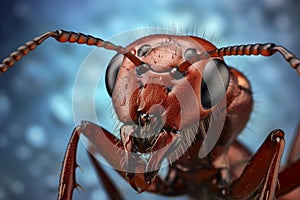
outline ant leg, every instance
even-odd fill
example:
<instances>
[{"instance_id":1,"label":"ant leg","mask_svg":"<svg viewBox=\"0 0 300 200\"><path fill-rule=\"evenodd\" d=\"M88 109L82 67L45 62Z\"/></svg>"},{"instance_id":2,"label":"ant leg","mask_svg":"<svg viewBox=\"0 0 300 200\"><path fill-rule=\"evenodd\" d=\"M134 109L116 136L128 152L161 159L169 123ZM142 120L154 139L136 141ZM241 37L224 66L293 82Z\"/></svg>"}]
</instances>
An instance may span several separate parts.
<instances>
[{"instance_id":1,"label":"ant leg","mask_svg":"<svg viewBox=\"0 0 300 200\"><path fill-rule=\"evenodd\" d=\"M278 187L276 189L276 197L282 197L283 195L283 199L296 199L296 197L299 197L300 193L300 180L299 176L296 175L299 174L300 168L300 160L298 154L299 156L300 150L300 124L299 124L291 147L290 152L288 156L288 166L280 173L278 177L279 183Z\"/></svg>"},{"instance_id":2,"label":"ant leg","mask_svg":"<svg viewBox=\"0 0 300 200\"><path fill-rule=\"evenodd\" d=\"M261 146L258 150L249 161L242 174L242 175L231 184L227 187L222 189L221 192L223 196L229 199L247 199L258 195L259 199L270 200L274 199L276 184L277 186L277 178L281 159L284 148L284 133L280 130L273 130L269 135Z\"/></svg>"},{"instance_id":3,"label":"ant leg","mask_svg":"<svg viewBox=\"0 0 300 200\"><path fill-rule=\"evenodd\" d=\"M89 143L88 148L91 153L98 153L125 179L129 182L129 183L137 192L141 192L146 190L150 186L145 180L143 173L132 173L126 171L129 169L125 169L122 164L126 155L126 151L121 141L116 137L101 127L91 122L85 121L81 123L80 128L81 133L87 138ZM145 169L146 165L141 159L137 165L137 171L142 170L140 169Z\"/></svg>"},{"instance_id":4,"label":"ant leg","mask_svg":"<svg viewBox=\"0 0 300 200\"><path fill-rule=\"evenodd\" d=\"M76 187L80 187L80 185L76 183L76 174L75 172L78 165L76 161L76 156L79 137L82 134L89 138L89 142L93 141L97 143L98 150L112 165L120 163L121 159L122 159L121 155L116 153L118 148L123 148L119 140L107 131L96 125L90 122L82 122L82 124L78 126L74 129L70 140L64 157L63 166L61 171L59 187L58 195L57 200L72 200L73 191ZM97 137L97 140L92 140ZM112 149L111 147L112 146L116 149ZM112 145L108 145L109 142Z\"/></svg>"},{"instance_id":5,"label":"ant leg","mask_svg":"<svg viewBox=\"0 0 300 200\"><path fill-rule=\"evenodd\" d=\"M76 187L80 186L76 183L76 175L75 171L78 166L76 160L76 156L79 138L80 130L79 132L80 127L76 127L73 131L72 135L69 142L64 158L63 162L63 166L61 171L60 178L58 195L57 199L60 200L71 200L72 198L73 191Z\"/></svg>"}]
</instances>

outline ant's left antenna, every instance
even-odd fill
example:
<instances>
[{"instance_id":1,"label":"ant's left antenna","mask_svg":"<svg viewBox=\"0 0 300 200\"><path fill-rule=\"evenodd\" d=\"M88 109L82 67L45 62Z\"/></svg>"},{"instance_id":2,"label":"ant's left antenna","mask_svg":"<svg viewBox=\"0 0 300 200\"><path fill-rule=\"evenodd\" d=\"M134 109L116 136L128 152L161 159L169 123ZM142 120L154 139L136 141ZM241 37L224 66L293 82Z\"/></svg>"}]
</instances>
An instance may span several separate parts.
<instances>
[{"instance_id":1,"label":"ant's left antenna","mask_svg":"<svg viewBox=\"0 0 300 200\"><path fill-rule=\"evenodd\" d=\"M126 57L134 64L138 66L142 64L142 61L139 59L125 48L121 46L118 46L108 41L105 41L99 38L94 37L89 35L83 35L85 34L61 30L56 31L48 32L41 35L19 47L16 51L12 52L8 57L4 59L2 64L0 64L0 75L7 71L8 68L14 65L14 63L20 60L23 56L27 55L30 51L34 50L37 46L44 42L47 38L51 37L55 38L58 42L66 42L82 44L90 45L104 48L110 50L112 50L124 55Z\"/></svg>"}]
</instances>

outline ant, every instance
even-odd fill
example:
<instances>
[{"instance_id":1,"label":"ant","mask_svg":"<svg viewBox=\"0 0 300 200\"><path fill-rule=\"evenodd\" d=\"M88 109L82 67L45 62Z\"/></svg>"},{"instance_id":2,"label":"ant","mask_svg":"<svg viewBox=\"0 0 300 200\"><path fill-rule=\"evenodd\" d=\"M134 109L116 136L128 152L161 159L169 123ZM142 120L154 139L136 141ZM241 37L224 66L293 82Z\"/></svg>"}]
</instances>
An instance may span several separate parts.
<instances>
[{"instance_id":1,"label":"ant","mask_svg":"<svg viewBox=\"0 0 300 200\"><path fill-rule=\"evenodd\" d=\"M283 199L286 194L295 199L299 193L300 179L296 175L300 169L300 160L297 160L297 155L300 151L300 126L288 157L288 165L281 172L280 164L285 144L283 130L277 129L272 131L254 155L235 139L244 128L252 112L253 102L251 86L247 78L236 69L227 66L223 59L224 56L241 55L257 55L270 56L277 52L300 74L300 60L285 48L272 43L240 45L218 48L208 41L198 37L163 34L156 34L140 38L130 44L125 48L89 35L61 30L46 33L21 46L0 64L0 74L4 73L16 62L50 37L54 38L58 41L91 45L117 52L108 65L105 76L106 89L112 100L114 111L121 124L118 137L96 124L88 121L83 121L74 129L66 151L60 176L58 200L72 200L73 191L78 185L75 171L78 166L76 159L77 146L81 135L88 138L88 154L111 199L119 200L123 198L97 160L99 154L139 193L146 191L167 196L187 195L193 199L261 199L266 200ZM158 173L165 161L169 167L166 177L162 178Z\"/></svg>"}]
</instances>

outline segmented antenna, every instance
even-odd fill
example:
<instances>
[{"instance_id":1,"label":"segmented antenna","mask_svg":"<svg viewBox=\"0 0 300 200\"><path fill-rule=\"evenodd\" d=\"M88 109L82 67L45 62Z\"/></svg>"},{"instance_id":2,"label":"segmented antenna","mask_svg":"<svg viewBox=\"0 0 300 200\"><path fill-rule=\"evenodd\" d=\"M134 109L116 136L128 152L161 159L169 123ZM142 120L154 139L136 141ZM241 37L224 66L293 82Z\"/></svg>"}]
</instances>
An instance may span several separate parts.
<instances>
[{"instance_id":1,"label":"segmented antenna","mask_svg":"<svg viewBox=\"0 0 300 200\"><path fill-rule=\"evenodd\" d=\"M177 68L182 73L187 70L187 68L195 62L196 62L204 58L215 57L231 56L236 55L255 55L272 56L274 53L279 52L284 58L298 73L300 76L300 59L298 58L293 54L285 48L281 46L278 46L272 43L266 43L264 44L258 44L238 45L226 47L225 47L217 49L197 55L193 59L185 61Z\"/></svg>"},{"instance_id":2,"label":"segmented antenna","mask_svg":"<svg viewBox=\"0 0 300 200\"><path fill-rule=\"evenodd\" d=\"M74 43L83 44L100 47L118 52L118 53L122 54L133 62L137 67L143 63L139 59L126 49L122 46L118 46L108 41L105 41L99 38L96 38L92 36L68 31L60 30L56 31L48 32L43 34L28 42L21 46L9 56L3 60L2 64L0 64L0 75L7 71L8 68L14 65L14 63L20 60L23 56L27 55L30 51L34 50L37 46L44 42L47 38L51 37L55 38L58 42L67 42Z\"/></svg>"}]
</instances>

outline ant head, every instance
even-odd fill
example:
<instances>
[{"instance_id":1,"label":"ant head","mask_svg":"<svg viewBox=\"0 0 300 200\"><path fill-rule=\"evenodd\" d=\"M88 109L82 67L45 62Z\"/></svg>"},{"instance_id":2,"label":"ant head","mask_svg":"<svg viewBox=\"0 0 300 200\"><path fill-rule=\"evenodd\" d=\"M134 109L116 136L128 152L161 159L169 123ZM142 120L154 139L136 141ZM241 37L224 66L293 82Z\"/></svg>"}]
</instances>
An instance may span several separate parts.
<instances>
[{"instance_id":1,"label":"ant head","mask_svg":"<svg viewBox=\"0 0 300 200\"><path fill-rule=\"evenodd\" d=\"M229 82L229 74L227 66L221 56L211 58L207 52L213 51L217 48L208 41L200 38L189 36L159 35L151 35L135 41L125 48L142 62L138 66L130 60L127 55L119 54L115 55L109 64L106 74L106 84L107 90L112 98L115 109L120 120L125 123L138 123L139 116L147 114L163 116L163 121L169 129L178 129L183 126L190 125L199 120L208 116L212 107L218 104L224 96Z\"/></svg>"}]
</instances>

